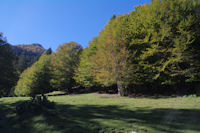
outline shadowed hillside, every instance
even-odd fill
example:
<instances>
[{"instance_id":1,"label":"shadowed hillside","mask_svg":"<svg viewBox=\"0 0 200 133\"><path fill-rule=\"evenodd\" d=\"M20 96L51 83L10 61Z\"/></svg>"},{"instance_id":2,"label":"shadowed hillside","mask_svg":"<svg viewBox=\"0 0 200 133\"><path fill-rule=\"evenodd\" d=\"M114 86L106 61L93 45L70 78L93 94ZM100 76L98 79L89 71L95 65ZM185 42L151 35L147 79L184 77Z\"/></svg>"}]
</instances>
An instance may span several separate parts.
<instances>
[{"instance_id":1,"label":"shadowed hillside","mask_svg":"<svg viewBox=\"0 0 200 133\"><path fill-rule=\"evenodd\" d=\"M28 45L18 45L12 46L12 48L14 52L14 53L17 57L18 58L16 62L16 67L19 72L21 72L27 68L28 67L32 65L42 54L45 50L40 44L32 44Z\"/></svg>"},{"instance_id":2,"label":"shadowed hillside","mask_svg":"<svg viewBox=\"0 0 200 133\"><path fill-rule=\"evenodd\" d=\"M37 56L42 54L45 50L40 44L32 44L28 45L18 45L12 46L15 54L18 56L23 55L21 54L26 53L28 55L33 56Z\"/></svg>"}]
</instances>

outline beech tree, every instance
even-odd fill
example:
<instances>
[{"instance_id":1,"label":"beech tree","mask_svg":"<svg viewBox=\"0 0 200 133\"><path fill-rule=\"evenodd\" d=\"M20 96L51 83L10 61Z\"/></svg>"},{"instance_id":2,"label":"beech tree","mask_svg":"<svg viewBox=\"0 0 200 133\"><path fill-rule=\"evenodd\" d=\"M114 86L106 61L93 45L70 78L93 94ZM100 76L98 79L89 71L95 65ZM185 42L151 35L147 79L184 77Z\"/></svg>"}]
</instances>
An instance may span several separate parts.
<instances>
[{"instance_id":1,"label":"beech tree","mask_svg":"<svg viewBox=\"0 0 200 133\"><path fill-rule=\"evenodd\" d=\"M82 50L82 47L76 43L74 42L70 42L58 47L57 52L52 55L51 64L51 72L52 74L51 85L55 90L59 90L68 89L70 90L73 86L75 82L73 78L75 69L77 68L79 61L79 56Z\"/></svg>"},{"instance_id":2,"label":"beech tree","mask_svg":"<svg viewBox=\"0 0 200 133\"><path fill-rule=\"evenodd\" d=\"M131 40L130 46L134 48L134 51L137 51L138 59L138 66L139 68L135 75L139 75L135 79L136 82L145 83L151 83L155 82L157 85L162 84L181 84L191 80L191 76L194 77L194 72L192 75L191 70L199 71L197 56L198 56L199 47L198 43L199 43L199 12L200 7L199 5L199 1L189 0L175 0L177 1L169 0L154 0L151 4L147 4L143 6L136 7L135 11L130 13L129 32Z\"/></svg>"},{"instance_id":3,"label":"beech tree","mask_svg":"<svg viewBox=\"0 0 200 133\"><path fill-rule=\"evenodd\" d=\"M200 49L199 45L200 39L200 14L199 16L200 8L200 0L152 0L151 4L148 4L137 6L134 11L124 15L113 16L105 27L96 38L95 47L96 48L93 54L89 55L90 50L87 48L84 52L83 56L77 72L79 77L77 81L94 81L104 86L111 86L117 84L119 92L121 90L125 90L126 86L131 85L146 85L147 87L156 85L157 89L162 85L179 85L175 87L179 89L187 82L194 83L198 85L200 84L200 64L199 55ZM81 83L85 86L84 82ZM126 95L125 93L120 95Z\"/></svg>"},{"instance_id":4,"label":"beech tree","mask_svg":"<svg viewBox=\"0 0 200 133\"><path fill-rule=\"evenodd\" d=\"M91 70L94 77L94 80L104 86L108 86L117 85L119 95L123 96L127 95L127 85L130 83L131 79L132 69L132 65L130 59L130 53L126 45L126 37L122 29L126 27L126 16L119 16L116 18L111 19L107 26L105 28L100 34L98 38L98 43L96 47L97 47L95 54L91 56L91 65L92 69Z\"/></svg>"},{"instance_id":5,"label":"beech tree","mask_svg":"<svg viewBox=\"0 0 200 133\"><path fill-rule=\"evenodd\" d=\"M89 43L89 47L84 49L80 55L80 61L78 66L75 71L74 77L73 77L78 84L84 87L97 87L98 85L99 84L94 81L94 77L91 70L92 69L91 67L91 63L90 59L93 54L95 54L97 41L98 41L97 38L95 38L92 40L93 41Z\"/></svg>"},{"instance_id":6,"label":"beech tree","mask_svg":"<svg viewBox=\"0 0 200 133\"><path fill-rule=\"evenodd\" d=\"M38 61L37 61L30 67L21 73L20 78L16 85L14 93L19 96L33 96L37 94L41 94L46 93L52 91L51 88L50 83L51 75L49 67L50 65L50 60L51 56L49 52L48 50L48 52L44 52L42 56L40 57Z\"/></svg>"}]
</instances>

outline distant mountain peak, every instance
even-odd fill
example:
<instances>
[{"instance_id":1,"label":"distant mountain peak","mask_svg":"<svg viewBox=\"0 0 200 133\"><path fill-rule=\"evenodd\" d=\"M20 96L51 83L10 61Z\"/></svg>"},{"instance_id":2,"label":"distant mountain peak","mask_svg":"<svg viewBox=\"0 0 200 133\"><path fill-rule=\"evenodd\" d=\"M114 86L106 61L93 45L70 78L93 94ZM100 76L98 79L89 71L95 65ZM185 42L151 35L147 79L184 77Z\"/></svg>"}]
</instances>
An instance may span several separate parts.
<instances>
[{"instance_id":1,"label":"distant mountain peak","mask_svg":"<svg viewBox=\"0 0 200 133\"><path fill-rule=\"evenodd\" d=\"M43 45L39 44L33 43L35 44L23 44L12 46L14 47L14 51L15 53L15 49L19 49L17 50L22 49L19 51L26 52L30 52L34 54L40 55L46 50L41 46Z\"/></svg>"},{"instance_id":2,"label":"distant mountain peak","mask_svg":"<svg viewBox=\"0 0 200 133\"><path fill-rule=\"evenodd\" d=\"M18 62L17 60L16 65L17 69L21 72L26 69L26 68L31 66L34 62L38 60L41 55L46 51L42 46L42 45L34 43L35 44L24 44L16 45L12 45L12 48L14 53L18 58Z\"/></svg>"}]
</instances>

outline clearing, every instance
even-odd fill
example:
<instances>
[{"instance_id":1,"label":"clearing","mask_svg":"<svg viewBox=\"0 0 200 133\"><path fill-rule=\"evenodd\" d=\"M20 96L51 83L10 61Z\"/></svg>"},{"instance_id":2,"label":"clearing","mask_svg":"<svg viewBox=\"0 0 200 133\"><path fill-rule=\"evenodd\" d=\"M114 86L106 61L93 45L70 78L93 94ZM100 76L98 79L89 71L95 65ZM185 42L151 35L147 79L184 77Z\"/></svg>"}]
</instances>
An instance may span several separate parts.
<instances>
[{"instance_id":1,"label":"clearing","mask_svg":"<svg viewBox=\"0 0 200 133\"><path fill-rule=\"evenodd\" d=\"M188 96L189 97L161 98L134 98L118 97L115 95L108 95L93 93L89 94L70 95L52 96L48 96L49 100L56 103L55 109L40 113L25 113L18 116L15 112L15 106L21 102L31 98L25 97L16 97L0 98L0 132L5 133L13 132L18 133L45 133L49 132L54 133L84 133L82 132L91 133L100 132L109 133L114 132L120 133L135 131L143 133L167 133L171 132L178 133L195 133L200 132L200 97Z\"/></svg>"}]
</instances>

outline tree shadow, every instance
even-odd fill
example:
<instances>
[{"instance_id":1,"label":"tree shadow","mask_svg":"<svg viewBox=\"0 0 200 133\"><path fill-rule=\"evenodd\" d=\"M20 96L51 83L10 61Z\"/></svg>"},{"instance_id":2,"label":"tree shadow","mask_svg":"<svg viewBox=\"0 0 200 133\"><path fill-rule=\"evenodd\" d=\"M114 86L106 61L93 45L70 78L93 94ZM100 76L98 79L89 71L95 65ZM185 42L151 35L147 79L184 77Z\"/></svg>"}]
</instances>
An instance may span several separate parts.
<instances>
[{"instance_id":1,"label":"tree shadow","mask_svg":"<svg viewBox=\"0 0 200 133\"><path fill-rule=\"evenodd\" d=\"M42 132L40 133L49 132L57 132L64 133L68 132L72 133L76 133L115 132L123 132L127 131L136 130L140 132L146 132L150 133L155 131L160 132L173 132L180 133L186 130L193 132L200 132L200 109L176 109L166 108L162 109L140 108L134 108L131 110L126 109L122 106L118 106L114 105L110 106L83 105L70 105L56 104L55 109L49 110L41 110L34 112L27 112L20 115L16 113L13 107L21 102L21 101L13 104L7 105L0 103L0 132L3 133L25 133L30 132L28 133Z\"/></svg>"}]
</instances>

